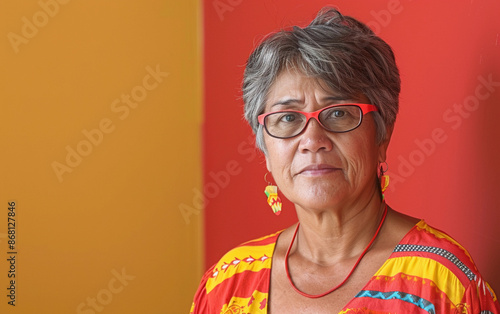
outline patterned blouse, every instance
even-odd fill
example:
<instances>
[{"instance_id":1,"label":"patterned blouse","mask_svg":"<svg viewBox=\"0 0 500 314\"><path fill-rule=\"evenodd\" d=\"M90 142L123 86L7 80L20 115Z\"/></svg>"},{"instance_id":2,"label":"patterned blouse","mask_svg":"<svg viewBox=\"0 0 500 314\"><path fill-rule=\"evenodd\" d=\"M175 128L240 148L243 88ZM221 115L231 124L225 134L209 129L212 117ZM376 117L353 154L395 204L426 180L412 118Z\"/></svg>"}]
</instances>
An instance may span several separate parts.
<instances>
[{"instance_id":1,"label":"patterned blouse","mask_svg":"<svg viewBox=\"0 0 500 314\"><path fill-rule=\"evenodd\" d=\"M448 235L429 226L422 219L410 230L396 247L388 259L364 287L343 309L340 313L500 313L500 305L493 290L482 278L468 252L458 243ZM242 244L230 251L216 264L206 272L196 293L190 313L267 313L268 298L272 259L275 245L280 232Z\"/></svg>"}]
</instances>

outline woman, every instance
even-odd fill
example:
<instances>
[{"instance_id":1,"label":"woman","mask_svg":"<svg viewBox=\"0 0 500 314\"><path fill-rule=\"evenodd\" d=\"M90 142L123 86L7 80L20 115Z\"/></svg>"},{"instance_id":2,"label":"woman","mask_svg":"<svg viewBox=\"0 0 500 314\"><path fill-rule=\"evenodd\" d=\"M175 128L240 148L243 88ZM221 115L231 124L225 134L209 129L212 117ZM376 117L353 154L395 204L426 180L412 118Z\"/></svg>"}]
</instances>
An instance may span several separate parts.
<instances>
[{"instance_id":1,"label":"woman","mask_svg":"<svg viewBox=\"0 0 500 314\"><path fill-rule=\"evenodd\" d=\"M283 194L295 205L299 223L275 234L243 244L227 253L219 262L207 271L195 296L192 313L436 313L499 313L500 306L491 288L485 283L465 249L444 233L430 227L423 221L401 214L387 206L382 195L388 181L383 172L387 169L386 154L398 110L400 86L399 74L391 48L363 24L330 8L325 8L307 28L295 28L274 34L263 41L250 56L246 67L243 85L246 118L254 130L258 147L264 152L267 168ZM280 209L275 187L271 185L266 190L270 204L278 214Z\"/></svg>"}]
</instances>

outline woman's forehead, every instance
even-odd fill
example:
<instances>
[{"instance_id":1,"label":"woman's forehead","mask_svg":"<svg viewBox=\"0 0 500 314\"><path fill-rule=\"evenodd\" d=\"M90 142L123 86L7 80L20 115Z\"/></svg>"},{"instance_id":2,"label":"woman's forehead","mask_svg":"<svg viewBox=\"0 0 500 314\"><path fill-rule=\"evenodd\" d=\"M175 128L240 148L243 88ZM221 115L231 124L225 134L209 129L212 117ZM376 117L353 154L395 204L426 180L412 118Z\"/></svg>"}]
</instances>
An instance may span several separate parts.
<instances>
[{"instance_id":1,"label":"woman's forehead","mask_svg":"<svg viewBox=\"0 0 500 314\"><path fill-rule=\"evenodd\" d=\"M278 97L283 95L298 96L308 93L314 92L315 94L322 95L326 95L339 97L348 96L334 89L322 79L318 77L311 76L295 70L285 70L278 75L271 86L268 93L269 98Z\"/></svg>"},{"instance_id":2,"label":"woman's forehead","mask_svg":"<svg viewBox=\"0 0 500 314\"><path fill-rule=\"evenodd\" d=\"M346 101L366 102L369 100L362 93L350 94L340 91L334 88L323 79L305 74L297 70L283 70L277 77L269 89L266 99L266 107L269 108L277 104L285 104L294 103L303 104L307 101L309 97L315 97L316 100L322 103L333 103L337 101L341 102Z\"/></svg>"}]
</instances>

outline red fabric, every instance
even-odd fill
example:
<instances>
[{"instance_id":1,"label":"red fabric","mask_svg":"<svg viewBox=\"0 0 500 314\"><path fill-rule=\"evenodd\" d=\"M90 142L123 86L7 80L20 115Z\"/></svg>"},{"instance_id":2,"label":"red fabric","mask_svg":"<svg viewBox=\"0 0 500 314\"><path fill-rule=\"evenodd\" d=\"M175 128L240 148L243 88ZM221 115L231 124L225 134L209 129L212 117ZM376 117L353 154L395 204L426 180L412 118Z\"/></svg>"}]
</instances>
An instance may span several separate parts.
<instances>
[{"instance_id":1,"label":"red fabric","mask_svg":"<svg viewBox=\"0 0 500 314\"><path fill-rule=\"evenodd\" d=\"M427 225L424 221L420 221L400 242L390 257L365 286L344 308L341 313L500 313L500 305L493 291L482 278L468 252L458 243L446 234ZM279 233L245 243L228 252L220 261L206 272L195 296L191 313L267 313L267 307L272 258L274 249Z\"/></svg>"}]
</instances>

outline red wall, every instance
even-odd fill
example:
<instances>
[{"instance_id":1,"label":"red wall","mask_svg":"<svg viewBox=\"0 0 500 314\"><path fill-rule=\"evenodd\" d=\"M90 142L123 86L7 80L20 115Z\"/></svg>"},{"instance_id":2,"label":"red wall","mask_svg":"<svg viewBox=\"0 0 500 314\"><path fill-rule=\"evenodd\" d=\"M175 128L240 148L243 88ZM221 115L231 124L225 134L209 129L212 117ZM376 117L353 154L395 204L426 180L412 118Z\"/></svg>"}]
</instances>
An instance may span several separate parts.
<instances>
[{"instance_id":1,"label":"red wall","mask_svg":"<svg viewBox=\"0 0 500 314\"><path fill-rule=\"evenodd\" d=\"M500 164L500 105L500 21L497 16L500 11L500 0L450 1L373 0L355 1L339 0L335 4L344 14L353 16L365 22L394 48L402 79L401 107L389 152L391 183L386 199L392 207L402 212L424 219L432 225L449 233L469 249L486 279L500 292L500 198ZM240 88L245 61L257 42L268 33L291 24L306 25L328 1L278 0L212 0L204 2L204 70L205 92L204 99L205 121L203 130L206 267L215 262L225 251L242 242L285 228L296 221L294 206L285 201L282 215L276 217L267 205L264 190L265 163L262 155L255 150L250 128L242 118L243 109Z\"/></svg>"}]
</instances>

